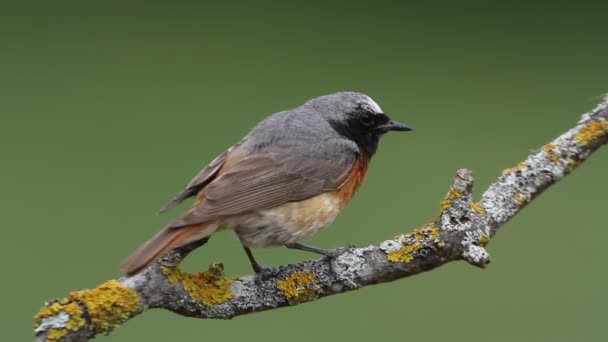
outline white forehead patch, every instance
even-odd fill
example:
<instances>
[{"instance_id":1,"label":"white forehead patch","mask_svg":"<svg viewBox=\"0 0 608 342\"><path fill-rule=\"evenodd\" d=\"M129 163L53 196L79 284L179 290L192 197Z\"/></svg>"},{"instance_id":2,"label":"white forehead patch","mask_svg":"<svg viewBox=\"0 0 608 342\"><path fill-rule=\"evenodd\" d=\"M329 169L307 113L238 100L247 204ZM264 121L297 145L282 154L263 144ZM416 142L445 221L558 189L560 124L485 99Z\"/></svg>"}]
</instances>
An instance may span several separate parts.
<instances>
[{"instance_id":1,"label":"white forehead patch","mask_svg":"<svg viewBox=\"0 0 608 342\"><path fill-rule=\"evenodd\" d=\"M380 107L374 100L369 97L366 97L366 102L365 104L375 113L383 113L382 109Z\"/></svg>"}]
</instances>

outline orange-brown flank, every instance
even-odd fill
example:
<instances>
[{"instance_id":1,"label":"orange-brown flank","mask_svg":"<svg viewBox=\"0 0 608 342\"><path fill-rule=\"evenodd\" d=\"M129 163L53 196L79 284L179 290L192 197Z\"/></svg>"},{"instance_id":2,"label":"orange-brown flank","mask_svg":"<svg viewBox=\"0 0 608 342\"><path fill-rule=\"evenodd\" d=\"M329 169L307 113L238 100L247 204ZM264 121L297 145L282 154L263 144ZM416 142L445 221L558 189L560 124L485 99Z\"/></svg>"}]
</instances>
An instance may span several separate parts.
<instances>
[{"instance_id":1,"label":"orange-brown flank","mask_svg":"<svg viewBox=\"0 0 608 342\"><path fill-rule=\"evenodd\" d=\"M361 155L355 162L350 173L347 178L343 183L336 193L340 198L341 206L344 207L350 200L354 195L364 180L368 170L370 160L367 155Z\"/></svg>"}]
</instances>

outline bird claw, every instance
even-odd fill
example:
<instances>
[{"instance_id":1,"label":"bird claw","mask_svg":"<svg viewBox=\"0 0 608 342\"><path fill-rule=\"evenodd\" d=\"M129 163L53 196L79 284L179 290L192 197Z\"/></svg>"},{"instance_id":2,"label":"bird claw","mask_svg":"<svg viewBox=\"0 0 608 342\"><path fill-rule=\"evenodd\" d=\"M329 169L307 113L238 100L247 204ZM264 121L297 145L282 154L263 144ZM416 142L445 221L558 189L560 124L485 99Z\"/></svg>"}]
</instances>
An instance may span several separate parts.
<instances>
[{"instance_id":1,"label":"bird claw","mask_svg":"<svg viewBox=\"0 0 608 342\"><path fill-rule=\"evenodd\" d=\"M272 267L265 267L257 265L259 266L254 269L256 274L255 276L255 280L258 285L267 280L273 275L276 273L276 269Z\"/></svg>"},{"instance_id":2,"label":"bird claw","mask_svg":"<svg viewBox=\"0 0 608 342\"><path fill-rule=\"evenodd\" d=\"M333 259L338 257L344 254L349 251L355 247L354 245L349 243L347 245L327 250L324 254L327 257Z\"/></svg>"}]
</instances>

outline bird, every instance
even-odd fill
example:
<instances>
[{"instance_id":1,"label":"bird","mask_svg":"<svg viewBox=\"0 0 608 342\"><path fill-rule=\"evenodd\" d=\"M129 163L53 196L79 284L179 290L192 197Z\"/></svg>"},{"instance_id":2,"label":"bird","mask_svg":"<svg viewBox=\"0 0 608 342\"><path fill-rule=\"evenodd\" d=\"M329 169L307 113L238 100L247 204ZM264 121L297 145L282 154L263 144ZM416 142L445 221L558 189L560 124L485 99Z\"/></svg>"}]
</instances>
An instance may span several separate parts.
<instances>
[{"instance_id":1,"label":"bird","mask_svg":"<svg viewBox=\"0 0 608 342\"><path fill-rule=\"evenodd\" d=\"M372 157L376 153L381 136L390 131L412 131L408 125L392 120L371 97L359 92L345 91L314 98L295 108L273 114L261 121L241 140L220 154L198 173L160 212L165 212L191 197L195 198L193 205L141 246L120 265L124 275L132 276L140 272L175 248L207 238L214 233L231 228L238 237L255 273L259 274L268 269L257 263L250 249L254 247L286 247L315 253L329 257L337 257L343 249L323 249L302 244L301 240L314 234L331 224L339 213L352 198L364 180Z\"/></svg>"}]
</instances>

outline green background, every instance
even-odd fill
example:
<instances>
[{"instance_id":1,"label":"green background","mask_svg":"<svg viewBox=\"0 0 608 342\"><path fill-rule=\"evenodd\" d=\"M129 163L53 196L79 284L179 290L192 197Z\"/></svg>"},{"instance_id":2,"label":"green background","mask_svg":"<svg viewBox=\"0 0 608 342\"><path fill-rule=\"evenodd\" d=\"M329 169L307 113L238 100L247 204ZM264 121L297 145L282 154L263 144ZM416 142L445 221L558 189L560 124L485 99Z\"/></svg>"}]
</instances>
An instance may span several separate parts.
<instances>
[{"instance_id":1,"label":"green background","mask_svg":"<svg viewBox=\"0 0 608 342\"><path fill-rule=\"evenodd\" d=\"M32 317L46 300L117 277L120 261L185 207L161 216L155 214L204 164L237 140L267 114L299 105L311 97L342 90L358 90L373 96L388 114L417 128L414 133L388 135L381 144L364 187L331 227L307 242L326 248L351 242L361 246L387 239L419 226L433 218L457 168L466 167L475 171L477 197L501 172L570 127L608 91L606 2L491 3L381 2L202 3L170 2L164 3L55 2L2 4L0 23L0 213L2 277L0 297L3 341L31 340ZM472 341L599 341L606 337L606 243L608 235L605 198L608 151L601 151L512 220L489 246L494 263L484 272L460 262L411 278L326 298L314 303L220 321L189 319L156 309L136 318L99 341L186 341L203 340L304 341L335 340ZM186 260L186 270L204 269L213 261L223 261L229 275L251 273L246 259L232 233L221 233ZM255 252L263 264L276 265L313 257L303 252L271 249Z\"/></svg>"}]
</instances>

